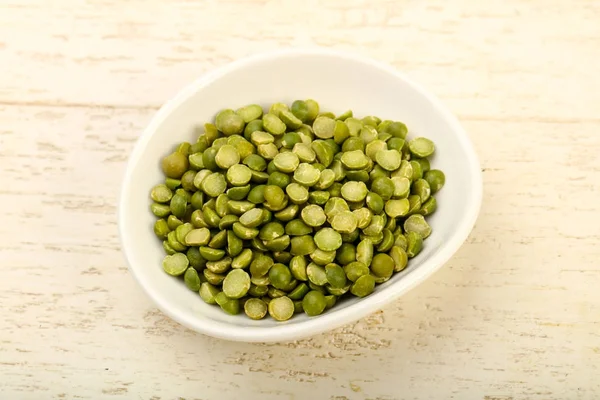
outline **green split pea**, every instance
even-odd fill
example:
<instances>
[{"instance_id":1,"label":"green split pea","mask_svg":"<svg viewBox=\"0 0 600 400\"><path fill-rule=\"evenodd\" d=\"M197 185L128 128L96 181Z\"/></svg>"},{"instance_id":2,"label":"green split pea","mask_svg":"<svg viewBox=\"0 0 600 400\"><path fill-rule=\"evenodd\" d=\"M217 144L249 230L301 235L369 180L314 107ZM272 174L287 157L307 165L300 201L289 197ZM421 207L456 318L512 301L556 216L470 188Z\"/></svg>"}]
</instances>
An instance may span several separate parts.
<instances>
[{"instance_id":1,"label":"green split pea","mask_svg":"<svg viewBox=\"0 0 600 400\"><path fill-rule=\"evenodd\" d=\"M165 179L150 189L150 209L156 218L152 228L166 254L162 262L163 272L179 279L205 302L219 307L228 314L244 314L253 321L269 317L284 322L299 313L314 317L326 312L344 298L369 296L377 287L408 267L411 259L419 255L433 231L426 218L439 208L435 197L445 184L446 178L432 158L437 148L427 137L410 137L408 127L400 121L384 120L372 115L358 119L350 109L339 115L323 111L315 99L295 100L291 105L276 102L268 108L255 104L220 111L195 142L181 142L159 162Z\"/></svg>"}]
</instances>

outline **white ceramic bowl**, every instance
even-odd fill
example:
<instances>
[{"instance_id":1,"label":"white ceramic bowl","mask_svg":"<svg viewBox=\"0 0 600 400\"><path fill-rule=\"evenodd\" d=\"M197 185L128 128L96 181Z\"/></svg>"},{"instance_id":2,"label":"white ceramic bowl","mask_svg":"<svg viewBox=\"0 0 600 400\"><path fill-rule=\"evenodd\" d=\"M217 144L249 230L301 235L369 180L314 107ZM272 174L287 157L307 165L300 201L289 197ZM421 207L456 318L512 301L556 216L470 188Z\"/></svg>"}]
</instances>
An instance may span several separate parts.
<instances>
[{"instance_id":1,"label":"white ceramic bowl","mask_svg":"<svg viewBox=\"0 0 600 400\"><path fill-rule=\"evenodd\" d=\"M211 336L237 341L262 342L291 340L312 335L341 326L372 313L403 294L437 270L456 252L471 231L479 212L482 194L482 183L479 163L468 137L454 116L429 92L389 66L358 56L322 50L288 50L262 54L237 61L206 75L188 86L160 109L140 138L130 157L123 183L119 207L119 224L122 246L132 273L143 289L163 312L186 327ZM155 219L149 210L149 190L163 178L158 162L178 141L195 141L202 123L212 120L216 112L223 108L235 108L256 102L267 108L270 103L281 101L290 104L294 99L315 98L324 110L340 113L351 108L356 116L376 115L384 119L401 120L407 124L410 137L423 136L430 138L435 142L437 150L431 165L446 172L446 185L436 196L439 208L429 219L433 232L426 241L422 252L409 262L409 267L385 283L377 286L374 293L363 299L353 298L345 299L319 317L309 318L301 314L283 323L269 318L259 321L252 321L244 315L231 316L224 313L218 307L205 304L196 293L189 291L180 280L168 276L162 271L163 248L151 229Z\"/></svg>"}]
</instances>

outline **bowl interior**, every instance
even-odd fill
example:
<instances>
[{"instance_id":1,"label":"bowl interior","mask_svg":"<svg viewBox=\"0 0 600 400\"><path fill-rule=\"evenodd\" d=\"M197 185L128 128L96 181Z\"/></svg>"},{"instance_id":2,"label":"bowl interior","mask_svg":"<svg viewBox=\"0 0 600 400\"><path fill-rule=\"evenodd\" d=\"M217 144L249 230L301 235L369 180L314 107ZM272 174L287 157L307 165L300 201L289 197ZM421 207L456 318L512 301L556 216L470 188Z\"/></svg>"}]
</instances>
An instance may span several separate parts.
<instances>
[{"instance_id":1,"label":"bowl interior","mask_svg":"<svg viewBox=\"0 0 600 400\"><path fill-rule=\"evenodd\" d=\"M229 339L256 341L291 339L325 330L358 318L380 307L426 277L445 262L459 247L472 227L478 211L481 193L479 166L470 143L457 122L439 103L420 88L389 68L376 63L338 54L291 52L253 58L232 64L192 84L160 110L140 139L131 156L122 191L120 209L120 228L123 245L131 270L144 289L163 311L179 322L200 332ZM253 321L242 315L235 316L225 315L218 307L205 304L198 295L185 288L182 281L166 275L162 270L163 248L151 230L155 219L149 210L149 189L163 179L158 161L180 141L196 141L204 122L211 121L218 110L225 108L235 108L255 102L266 108L273 102L287 102L306 98L316 99L324 110L340 113L351 108L356 116L376 115L383 119L402 120L409 128L409 137L426 136L436 143L437 152L432 160L432 168L442 169L446 175L446 186L436 196L439 210L428 218L433 231L420 254L409 262L408 268L377 288L375 293L364 299L351 298L338 303L335 308L316 318L299 315L284 323L278 323L271 319Z\"/></svg>"}]
</instances>

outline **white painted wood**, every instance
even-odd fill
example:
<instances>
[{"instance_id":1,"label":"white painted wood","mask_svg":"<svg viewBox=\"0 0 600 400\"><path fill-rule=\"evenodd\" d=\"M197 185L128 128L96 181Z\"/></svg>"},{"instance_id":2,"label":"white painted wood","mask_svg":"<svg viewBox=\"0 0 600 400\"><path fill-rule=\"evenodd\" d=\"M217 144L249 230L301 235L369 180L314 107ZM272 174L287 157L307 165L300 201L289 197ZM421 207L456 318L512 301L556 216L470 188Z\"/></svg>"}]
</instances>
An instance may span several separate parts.
<instances>
[{"instance_id":1,"label":"white painted wood","mask_svg":"<svg viewBox=\"0 0 600 400\"><path fill-rule=\"evenodd\" d=\"M315 0L91 1L2 0L0 6L0 203L3 215L0 227L0 398L212 399L596 399L600 394L600 245L600 77L600 2L594 0L420 1ZM126 159L137 137L157 108L183 85L212 68L249 53L290 45L330 47L353 50L393 64L437 93L460 118L477 147L484 170L484 201L480 219L468 242L440 272L382 312L335 331L302 341L269 345L231 343L203 337L176 324L157 311L128 274L118 243L115 206Z\"/></svg>"}]
</instances>

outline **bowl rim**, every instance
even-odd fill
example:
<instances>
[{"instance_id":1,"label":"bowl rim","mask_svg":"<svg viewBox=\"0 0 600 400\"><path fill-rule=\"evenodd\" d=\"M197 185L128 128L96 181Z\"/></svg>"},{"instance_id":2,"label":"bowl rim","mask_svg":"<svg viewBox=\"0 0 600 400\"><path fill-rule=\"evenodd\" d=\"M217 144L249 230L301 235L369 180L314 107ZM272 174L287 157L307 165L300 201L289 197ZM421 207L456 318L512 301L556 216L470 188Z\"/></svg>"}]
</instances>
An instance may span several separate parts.
<instances>
[{"instance_id":1,"label":"bowl rim","mask_svg":"<svg viewBox=\"0 0 600 400\"><path fill-rule=\"evenodd\" d=\"M472 143L458 120L436 96L401 72L390 65L359 54L344 51L314 48L306 49L293 48L268 51L244 57L210 71L181 89L176 95L161 106L136 142L128 159L120 190L117 211L118 227L121 246L130 272L146 294L164 314L187 328L206 335L227 340L249 342L272 342L293 340L314 335L334 329L362 318L380 309L418 285L440 268L452 257L465 241L472 230L477 219L482 203L483 188L480 164ZM168 116L197 92L214 81L232 72L253 64L266 62L274 59L299 56L324 56L340 58L356 63L360 63L391 75L402 81L429 101L434 108L456 133L461 146L465 149L473 188L468 195L473 205L457 227L453 236L435 253L421 265L401 280L394 284L395 290L383 291L364 298L354 304L299 323L289 324L281 323L276 326L262 327L237 326L212 319L209 323L177 311L162 293L151 288L141 269L133 266L131 248L128 244L131 238L126 237L123 211L127 203L127 186L131 184L134 167L141 157L153 134Z\"/></svg>"}]
</instances>

